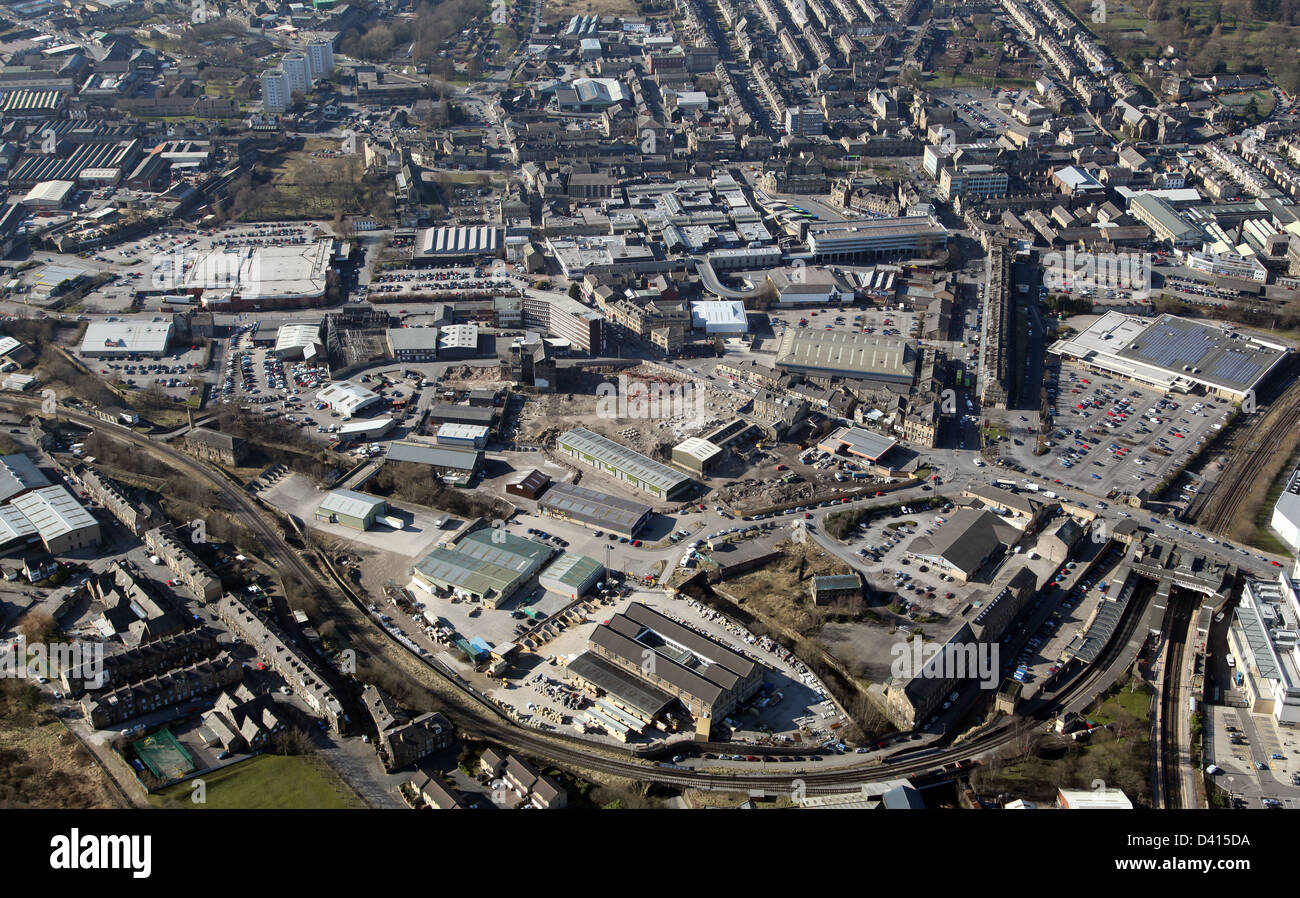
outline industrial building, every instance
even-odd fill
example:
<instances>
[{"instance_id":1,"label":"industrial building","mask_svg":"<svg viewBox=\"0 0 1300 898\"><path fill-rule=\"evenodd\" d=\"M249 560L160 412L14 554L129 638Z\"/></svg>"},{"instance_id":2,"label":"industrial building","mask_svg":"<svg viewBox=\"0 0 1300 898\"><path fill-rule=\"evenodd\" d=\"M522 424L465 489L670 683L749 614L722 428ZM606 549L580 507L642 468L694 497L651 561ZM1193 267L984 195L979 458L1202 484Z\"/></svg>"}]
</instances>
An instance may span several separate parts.
<instances>
[{"instance_id":1,"label":"industrial building","mask_svg":"<svg viewBox=\"0 0 1300 898\"><path fill-rule=\"evenodd\" d=\"M319 505L315 513L315 520L341 525L359 531L369 530L377 517L386 513L388 505L384 499L347 489L336 489L329 492Z\"/></svg>"},{"instance_id":2,"label":"industrial building","mask_svg":"<svg viewBox=\"0 0 1300 898\"><path fill-rule=\"evenodd\" d=\"M1108 311L1080 333L1054 343L1048 351L1095 370L1154 389L1186 393L1200 390L1238 403L1254 391L1287 356L1289 347L1230 329L1170 315L1144 318Z\"/></svg>"},{"instance_id":3,"label":"industrial building","mask_svg":"<svg viewBox=\"0 0 1300 898\"><path fill-rule=\"evenodd\" d=\"M587 527L630 539L634 538L649 519L653 512L650 506L565 482L553 484L538 502L539 513L558 518L575 521Z\"/></svg>"},{"instance_id":4,"label":"industrial building","mask_svg":"<svg viewBox=\"0 0 1300 898\"><path fill-rule=\"evenodd\" d=\"M776 367L784 372L802 374L811 378L840 378L867 381L904 387L911 385L915 377L919 356L916 344L902 338L862 334L853 332L789 328L782 336L776 354Z\"/></svg>"},{"instance_id":5,"label":"industrial building","mask_svg":"<svg viewBox=\"0 0 1300 898\"><path fill-rule=\"evenodd\" d=\"M1295 635L1300 628L1300 564L1294 572L1281 571L1275 581L1246 579L1228 634L1228 646L1236 660L1234 675L1238 686L1247 696L1249 713L1270 715L1281 726L1293 727L1300 723L1300 654Z\"/></svg>"},{"instance_id":6,"label":"industrial building","mask_svg":"<svg viewBox=\"0 0 1300 898\"><path fill-rule=\"evenodd\" d=\"M62 485L51 485L26 492L11 500L9 504L23 515L31 523L48 553L60 554L100 544L101 538L99 524L91 513Z\"/></svg>"},{"instance_id":7,"label":"industrial building","mask_svg":"<svg viewBox=\"0 0 1300 898\"><path fill-rule=\"evenodd\" d=\"M728 335L743 334L748 331L748 323L744 303L738 300L728 301L707 301L691 303L692 327L710 334Z\"/></svg>"},{"instance_id":8,"label":"industrial building","mask_svg":"<svg viewBox=\"0 0 1300 898\"><path fill-rule=\"evenodd\" d=\"M551 477L540 470L534 469L515 476L508 482L505 489L508 494L516 495L530 499L537 500L551 483Z\"/></svg>"},{"instance_id":9,"label":"industrial building","mask_svg":"<svg viewBox=\"0 0 1300 898\"><path fill-rule=\"evenodd\" d=\"M437 328L437 358L443 360L457 360L477 357L479 353L480 330L476 324L456 324Z\"/></svg>"},{"instance_id":10,"label":"industrial building","mask_svg":"<svg viewBox=\"0 0 1300 898\"><path fill-rule=\"evenodd\" d=\"M686 476L637 452L583 428L575 428L560 435L557 439L557 448L560 452L617 478L662 499L677 499L689 491L693 482Z\"/></svg>"},{"instance_id":11,"label":"industrial building","mask_svg":"<svg viewBox=\"0 0 1300 898\"><path fill-rule=\"evenodd\" d=\"M63 180L40 181L21 200L22 204L32 209L59 209L65 207L75 191L76 186L74 182Z\"/></svg>"},{"instance_id":12,"label":"industrial building","mask_svg":"<svg viewBox=\"0 0 1300 898\"><path fill-rule=\"evenodd\" d=\"M319 324L294 324L283 326L278 330L274 350L275 354L283 359L293 361L315 358L324 353Z\"/></svg>"},{"instance_id":13,"label":"industrial building","mask_svg":"<svg viewBox=\"0 0 1300 898\"><path fill-rule=\"evenodd\" d=\"M467 486L483 467L483 451L475 449L413 441L395 441L390 445L386 458L388 462L402 462L428 466L447 483L457 486Z\"/></svg>"},{"instance_id":14,"label":"industrial building","mask_svg":"<svg viewBox=\"0 0 1300 898\"><path fill-rule=\"evenodd\" d=\"M445 403L438 403L431 406L428 415L429 422L434 424L457 423L491 427L495 421L496 413L493 408L476 407L468 405Z\"/></svg>"},{"instance_id":15,"label":"industrial building","mask_svg":"<svg viewBox=\"0 0 1300 898\"><path fill-rule=\"evenodd\" d=\"M690 437L673 448L672 453L673 463L687 471L697 478L704 478L723 457L723 449L710 441L696 437Z\"/></svg>"},{"instance_id":16,"label":"industrial building","mask_svg":"<svg viewBox=\"0 0 1300 898\"><path fill-rule=\"evenodd\" d=\"M490 429L486 426L451 423L440 425L435 438L438 445L480 450L485 449Z\"/></svg>"},{"instance_id":17,"label":"industrial building","mask_svg":"<svg viewBox=\"0 0 1300 898\"><path fill-rule=\"evenodd\" d=\"M508 599L544 565L556 550L546 545L493 528L473 532L463 537L451 548L437 547L413 567L411 586L421 595L441 597L451 595L480 602L495 608Z\"/></svg>"},{"instance_id":18,"label":"industrial building","mask_svg":"<svg viewBox=\"0 0 1300 898\"><path fill-rule=\"evenodd\" d=\"M389 352L395 360L406 362L429 362L437 359L439 329L430 327L404 327L402 328L389 328L386 333Z\"/></svg>"},{"instance_id":19,"label":"industrial building","mask_svg":"<svg viewBox=\"0 0 1300 898\"><path fill-rule=\"evenodd\" d=\"M468 260L486 256L495 256L498 250L504 246L502 229L490 226L441 226L424 229L417 236L417 258L434 258L442 260Z\"/></svg>"},{"instance_id":20,"label":"industrial building","mask_svg":"<svg viewBox=\"0 0 1300 898\"><path fill-rule=\"evenodd\" d=\"M605 574L605 566L595 559L574 553L564 552L542 572L538 581L540 586L549 591L570 600L575 600L594 590Z\"/></svg>"},{"instance_id":21,"label":"industrial building","mask_svg":"<svg viewBox=\"0 0 1300 898\"><path fill-rule=\"evenodd\" d=\"M124 358L131 355L161 356L166 352L173 336L173 322L169 319L160 322L141 320L91 321L87 327L79 350L83 356L102 359Z\"/></svg>"},{"instance_id":22,"label":"industrial building","mask_svg":"<svg viewBox=\"0 0 1300 898\"><path fill-rule=\"evenodd\" d=\"M615 698L636 705L658 704L658 693L676 700L695 720L697 737L707 739L715 719L721 719L760 689L766 668L761 664L665 616L643 604L634 601L624 613L616 614L591 632L587 652L575 659L579 671L586 669L595 673L598 667L578 663L591 655L621 672L618 678L605 678L594 684ZM637 688L626 691L622 681L629 675Z\"/></svg>"},{"instance_id":23,"label":"industrial building","mask_svg":"<svg viewBox=\"0 0 1300 898\"><path fill-rule=\"evenodd\" d=\"M324 403L345 418L351 417L360 411L378 403L382 397L368 389L348 381L340 381L329 384L316 394L316 400Z\"/></svg>"},{"instance_id":24,"label":"industrial building","mask_svg":"<svg viewBox=\"0 0 1300 898\"><path fill-rule=\"evenodd\" d=\"M312 243L243 247L234 252L223 248L217 248L199 256L184 276L183 287L185 292L201 295L204 306L211 309L228 311L309 307L324 298L334 250L334 239L322 239Z\"/></svg>"}]
</instances>

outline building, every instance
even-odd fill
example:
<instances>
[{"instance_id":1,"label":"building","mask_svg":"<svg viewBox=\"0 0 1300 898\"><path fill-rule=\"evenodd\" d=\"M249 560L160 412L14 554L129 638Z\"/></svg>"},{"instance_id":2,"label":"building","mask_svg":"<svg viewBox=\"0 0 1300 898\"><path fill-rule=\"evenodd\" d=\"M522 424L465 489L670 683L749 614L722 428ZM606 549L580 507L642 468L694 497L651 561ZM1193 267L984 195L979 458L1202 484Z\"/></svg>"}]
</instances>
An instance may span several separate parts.
<instances>
[{"instance_id":1,"label":"building","mask_svg":"<svg viewBox=\"0 0 1300 898\"><path fill-rule=\"evenodd\" d=\"M453 324L437 328L437 357L442 360L461 360L479 356L480 331L477 324Z\"/></svg>"},{"instance_id":2,"label":"building","mask_svg":"<svg viewBox=\"0 0 1300 898\"><path fill-rule=\"evenodd\" d=\"M670 500L679 498L689 491L693 483L688 477L639 453L583 428L574 428L557 437L557 450L561 453L611 475L658 498Z\"/></svg>"},{"instance_id":3,"label":"building","mask_svg":"<svg viewBox=\"0 0 1300 898\"><path fill-rule=\"evenodd\" d=\"M145 531L144 543L200 601L212 601L221 595L221 582L207 566L193 554L173 528L166 526Z\"/></svg>"},{"instance_id":4,"label":"building","mask_svg":"<svg viewBox=\"0 0 1300 898\"><path fill-rule=\"evenodd\" d=\"M1300 629L1300 565L1295 571L1281 571L1275 581L1246 579L1228 633L1228 648L1235 662L1232 669L1234 684L1246 695L1249 713L1271 716L1278 726L1294 727L1300 724L1300 646L1295 635Z\"/></svg>"},{"instance_id":5,"label":"building","mask_svg":"<svg viewBox=\"0 0 1300 898\"><path fill-rule=\"evenodd\" d=\"M749 699L761 686L766 669L759 663L665 616L641 603L633 602L624 613L616 614L592 631L586 653L578 658L592 655L677 701L696 721L698 738L707 739L714 721L722 719L740 703Z\"/></svg>"},{"instance_id":6,"label":"building","mask_svg":"<svg viewBox=\"0 0 1300 898\"><path fill-rule=\"evenodd\" d=\"M496 413L494 409L458 404L438 403L431 406L428 413L428 421L433 424L454 423L491 427L495 423Z\"/></svg>"},{"instance_id":7,"label":"building","mask_svg":"<svg viewBox=\"0 0 1300 898\"><path fill-rule=\"evenodd\" d=\"M329 492L319 505L315 513L315 520L336 524L356 530L363 531L370 529L377 517L387 513L387 505L385 499L346 489L336 489Z\"/></svg>"},{"instance_id":8,"label":"building","mask_svg":"<svg viewBox=\"0 0 1300 898\"><path fill-rule=\"evenodd\" d=\"M823 451L838 455L849 455L877 463L898 443L896 439L858 427L841 427L832 433L817 445Z\"/></svg>"},{"instance_id":9,"label":"building","mask_svg":"<svg viewBox=\"0 0 1300 898\"><path fill-rule=\"evenodd\" d=\"M1151 228L1154 239L1176 248L1185 248L1198 246L1206 239L1201 229L1191 224L1176 212L1174 208L1163 198L1147 193L1141 193L1132 199L1129 206L1130 213L1139 221Z\"/></svg>"},{"instance_id":10,"label":"building","mask_svg":"<svg viewBox=\"0 0 1300 898\"><path fill-rule=\"evenodd\" d=\"M322 402L345 418L349 418L361 411L380 402L382 397L368 389L347 380L329 384L317 393L316 399Z\"/></svg>"},{"instance_id":11,"label":"building","mask_svg":"<svg viewBox=\"0 0 1300 898\"><path fill-rule=\"evenodd\" d=\"M1236 402L1244 401L1284 360L1290 351L1286 345L1226 328L1165 314L1155 318L1143 318L1112 311L1104 314L1080 333L1052 344L1048 352L1074 360L1087 368L1162 391L1187 393L1200 390Z\"/></svg>"},{"instance_id":12,"label":"building","mask_svg":"<svg viewBox=\"0 0 1300 898\"><path fill-rule=\"evenodd\" d=\"M785 268L769 271L767 282L777 291L779 304L783 306L801 304L830 304L849 301L854 297L854 291L826 268L805 265L797 268Z\"/></svg>"},{"instance_id":13,"label":"building","mask_svg":"<svg viewBox=\"0 0 1300 898\"><path fill-rule=\"evenodd\" d=\"M538 579L539 585L548 591L574 601L594 590L605 574L605 566L595 559L574 553L562 552L559 557L542 572Z\"/></svg>"},{"instance_id":14,"label":"building","mask_svg":"<svg viewBox=\"0 0 1300 898\"><path fill-rule=\"evenodd\" d=\"M694 477L702 479L722 460L724 450L710 441L696 437L691 437L674 447L672 451L673 463L687 471Z\"/></svg>"},{"instance_id":15,"label":"building","mask_svg":"<svg viewBox=\"0 0 1300 898\"><path fill-rule=\"evenodd\" d=\"M386 769L390 772L404 768L433 753L449 747L454 739L454 731L449 721L440 712L428 712L413 719L373 684L367 684L362 694L362 700L376 727L380 754Z\"/></svg>"},{"instance_id":16,"label":"building","mask_svg":"<svg viewBox=\"0 0 1300 898\"><path fill-rule=\"evenodd\" d=\"M179 702L191 701L203 695L232 685L241 679L244 670L230 655L223 652L212 659L200 661L186 666L149 674L139 681L110 690L83 696L81 706L86 719L95 729L104 729Z\"/></svg>"},{"instance_id":17,"label":"building","mask_svg":"<svg viewBox=\"0 0 1300 898\"><path fill-rule=\"evenodd\" d=\"M32 187L28 193L21 200L22 205L30 209L63 209L76 191L76 182L64 180L50 180L41 182Z\"/></svg>"},{"instance_id":18,"label":"building","mask_svg":"<svg viewBox=\"0 0 1300 898\"><path fill-rule=\"evenodd\" d=\"M89 498L109 511L131 532L138 537L142 536L146 531L163 523L164 519L160 509L149 501L133 499L127 488L87 466L73 470L73 475Z\"/></svg>"},{"instance_id":19,"label":"building","mask_svg":"<svg viewBox=\"0 0 1300 898\"><path fill-rule=\"evenodd\" d=\"M914 382L919 356L917 344L901 338L863 334L847 331L788 328L782 335L776 354L776 367L782 371L820 379L839 378L908 387Z\"/></svg>"},{"instance_id":20,"label":"building","mask_svg":"<svg viewBox=\"0 0 1300 898\"><path fill-rule=\"evenodd\" d=\"M556 550L549 546L511 534L496 528L473 531L461 538L452 548L436 547L415 565L412 571L411 586L416 595L440 597L453 595L495 608L505 602L545 564Z\"/></svg>"},{"instance_id":21,"label":"building","mask_svg":"<svg viewBox=\"0 0 1300 898\"><path fill-rule=\"evenodd\" d=\"M338 732L342 734L347 726L343 706L316 665L303 650L286 638L277 626L246 605L236 596L226 593L217 604L218 617L236 634L241 637L266 664L283 678L293 692Z\"/></svg>"},{"instance_id":22,"label":"building","mask_svg":"<svg viewBox=\"0 0 1300 898\"><path fill-rule=\"evenodd\" d=\"M476 449L414 441L396 441L389 445L386 462L401 462L428 466L449 485L467 486L482 470L484 452Z\"/></svg>"},{"instance_id":23,"label":"building","mask_svg":"<svg viewBox=\"0 0 1300 898\"><path fill-rule=\"evenodd\" d=\"M200 297L205 310L227 313L313 307L324 299L337 243L331 238L323 238L314 242L258 245L234 252L218 247L197 256L183 276L182 291Z\"/></svg>"},{"instance_id":24,"label":"building","mask_svg":"<svg viewBox=\"0 0 1300 898\"><path fill-rule=\"evenodd\" d=\"M313 79L323 79L328 78L333 74L334 64L333 43L328 40L313 40L308 43L306 52L310 63Z\"/></svg>"},{"instance_id":25,"label":"building","mask_svg":"<svg viewBox=\"0 0 1300 898\"><path fill-rule=\"evenodd\" d=\"M506 756L500 767L500 775L520 799L537 809L561 809L567 806L567 793L554 781L538 772L533 766L512 754Z\"/></svg>"},{"instance_id":26,"label":"building","mask_svg":"<svg viewBox=\"0 0 1300 898\"><path fill-rule=\"evenodd\" d=\"M295 92L305 95L312 89L312 74L310 64L306 55L299 51L290 51L282 57L279 68L283 70L289 91L290 99Z\"/></svg>"},{"instance_id":27,"label":"building","mask_svg":"<svg viewBox=\"0 0 1300 898\"><path fill-rule=\"evenodd\" d=\"M1133 803L1119 788L1108 788L1079 790L1059 788L1057 795L1057 809L1091 809L1114 810L1133 810Z\"/></svg>"},{"instance_id":28,"label":"building","mask_svg":"<svg viewBox=\"0 0 1300 898\"><path fill-rule=\"evenodd\" d=\"M63 485L52 485L31 490L11 499L8 504L21 513L35 529L47 552L57 555L101 544L101 534L99 525L95 518Z\"/></svg>"},{"instance_id":29,"label":"building","mask_svg":"<svg viewBox=\"0 0 1300 898\"><path fill-rule=\"evenodd\" d=\"M587 527L630 539L634 539L653 514L650 506L566 482L553 484L538 501L538 510L540 514L577 522Z\"/></svg>"},{"instance_id":30,"label":"building","mask_svg":"<svg viewBox=\"0 0 1300 898\"><path fill-rule=\"evenodd\" d=\"M170 319L159 322L139 320L122 320L116 321L92 320L87 327L79 351L85 357L103 359L119 359L134 355L161 356L167 351L172 339L174 326Z\"/></svg>"},{"instance_id":31,"label":"building","mask_svg":"<svg viewBox=\"0 0 1300 898\"><path fill-rule=\"evenodd\" d=\"M291 100L291 91L289 85L289 79L284 69L277 67L263 71L260 77L261 83L263 108L266 113L282 113L288 110Z\"/></svg>"},{"instance_id":32,"label":"building","mask_svg":"<svg viewBox=\"0 0 1300 898\"><path fill-rule=\"evenodd\" d=\"M860 600L863 596L863 589L861 581L857 574L814 576L811 587L811 595L815 605L826 605L845 600Z\"/></svg>"},{"instance_id":33,"label":"building","mask_svg":"<svg viewBox=\"0 0 1300 898\"><path fill-rule=\"evenodd\" d=\"M966 203L966 197L998 197L1007 195L1009 184L1008 172L986 164L973 164L946 168L940 173L939 181L940 193L945 201L952 201L954 197L961 196Z\"/></svg>"},{"instance_id":34,"label":"building","mask_svg":"<svg viewBox=\"0 0 1300 898\"><path fill-rule=\"evenodd\" d=\"M202 459L212 462L217 462L236 467L246 459L248 454L247 443L245 439L203 427L196 427L186 433L182 439L182 447L185 451Z\"/></svg>"},{"instance_id":35,"label":"building","mask_svg":"<svg viewBox=\"0 0 1300 898\"><path fill-rule=\"evenodd\" d=\"M817 224L808 228L806 237L809 250L818 262L861 262L905 256L924 256L947 247L948 232L934 216L907 216L834 223Z\"/></svg>"},{"instance_id":36,"label":"building","mask_svg":"<svg viewBox=\"0 0 1300 898\"><path fill-rule=\"evenodd\" d=\"M592 355L599 355L604 350L604 315L561 293L545 291L527 290L522 299L523 326L539 329L552 336L568 341L573 349Z\"/></svg>"},{"instance_id":37,"label":"building","mask_svg":"<svg viewBox=\"0 0 1300 898\"><path fill-rule=\"evenodd\" d=\"M487 257L494 257L504 245L502 228L490 226L439 226L420 231L417 235L417 258L430 258L450 261L459 260L471 260Z\"/></svg>"},{"instance_id":38,"label":"building","mask_svg":"<svg viewBox=\"0 0 1300 898\"><path fill-rule=\"evenodd\" d=\"M313 359L323 354L324 350L320 332L320 326L315 324L293 324L282 326L277 333L273 352L282 359L292 361Z\"/></svg>"},{"instance_id":39,"label":"building","mask_svg":"<svg viewBox=\"0 0 1300 898\"><path fill-rule=\"evenodd\" d=\"M505 489L508 494L515 495L530 499L537 500L551 483L551 477L536 468L513 477L507 484Z\"/></svg>"},{"instance_id":40,"label":"building","mask_svg":"<svg viewBox=\"0 0 1300 898\"><path fill-rule=\"evenodd\" d=\"M971 580L990 563L998 558L1020 538L1020 532L990 512L971 509L958 509L930 536L921 535L914 538L908 547L907 554L911 557L936 567L962 582Z\"/></svg>"},{"instance_id":41,"label":"building","mask_svg":"<svg viewBox=\"0 0 1300 898\"><path fill-rule=\"evenodd\" d=\"M692 326L698 330L702 330L711 335L730 335L743 334L748 331L748 324L744 302L737 300L729 301L708 301L691 303Z\"/></svg>"},{"instance_id":42,"label":"building","mask_svg":"<svg viewBox=\"0 0 1300 898\"><path fill-rule=\"evenodd\" d=\"M395 360L405 362L427 362L436 360L438 351L438 328L405 327L403 328L389 328L386 333L389 352Z\"/></svg>"},{"instance_id":43,"label":"building","mask_svg":"<svg viewBox=\"0 0 1300 898\"><path fill-rule=\"evenodd\" d=\"M1271 527L1290 548L1293 553L1300 553L1300 466L1291 475L1275 504L1270 521Z\"/></svg>"},{"instance_id":44,"label":"building","mask_svg":"<svg viewBox=\"0 0 1300 898\"><path fill-rule=\"evenodd\" d=\"M448 423L440 425L435 437L437 445L479 450L485 449L490 430L487 426L452 423Z\"/></svg>"}]
</instances>

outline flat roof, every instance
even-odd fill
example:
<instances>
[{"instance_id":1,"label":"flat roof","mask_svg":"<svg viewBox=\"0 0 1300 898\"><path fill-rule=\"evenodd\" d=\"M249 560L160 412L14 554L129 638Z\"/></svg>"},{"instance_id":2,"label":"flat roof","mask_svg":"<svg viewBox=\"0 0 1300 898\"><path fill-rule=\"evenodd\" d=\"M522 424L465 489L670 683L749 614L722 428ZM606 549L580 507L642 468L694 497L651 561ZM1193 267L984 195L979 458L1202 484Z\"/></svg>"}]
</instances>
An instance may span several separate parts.
<instances>
[{"instance_id":1,"label":"flat roof","mask_svg":"<svg viewBox=\"0 0 1300 898\"><path fill-rule=\"evenodd\" d=\"M214 249L200 256L185 276L184 287L190 289L234 292L244 299L282 299L319 297L325 292L334 240L326 237L313 243Z\"/></svg>"},{"instance_id":2,"label":"flat roof","mask_svg":"<svg viewBox=\"0 0 1300 898\"><path fill-rule=\"evenodd\" d=\"M93 321L89 323L81 345L81 353L112 352L137 353L161 353L165 351L173 330L173 322L169 319L162 321Z\"/></svg>"},{"instance_id":3,"label":"flat roof","mask_svg":"<svg viewBox=\"0 0 1300 898\"><path fill-rule=\"evenodd\" d=\"M1050 351L1165 388L1176 386L1184 389L1197 385L1243 394L1257 385L1288 353L1287 347L1252 337L1245 333L1170 315L1142 318L1113 311L1106 313L1080 333L1053 344Z\"/></svg>"},{"instance_id":4,"label":"flat roof","mask_svg":"<svg viewBox=\"0 0 1300 898\"><path fill-rule=\"evenodd\" d=\"M436 437L442 438L475 440L487 437L491 429L485 426L461 423L446 423L439 426Z\"/></svg>"}]
</instances>

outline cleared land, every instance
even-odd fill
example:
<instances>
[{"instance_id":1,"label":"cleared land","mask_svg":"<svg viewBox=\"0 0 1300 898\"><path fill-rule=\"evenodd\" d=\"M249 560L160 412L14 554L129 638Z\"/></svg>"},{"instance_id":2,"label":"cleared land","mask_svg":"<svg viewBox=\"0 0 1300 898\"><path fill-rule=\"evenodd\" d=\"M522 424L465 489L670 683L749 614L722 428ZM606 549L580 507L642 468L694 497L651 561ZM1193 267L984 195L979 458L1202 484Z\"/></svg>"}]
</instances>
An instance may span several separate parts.
<instances>
[{"instance_id":1,"label":"cleared land","mask_svg":"<svg viewBox=\"0 0 1300 898\"><path fill-rule=\"evenodd\" d=\"M639 11L636 0L547 0L542 7L543 21L550 22L567 20L576 15L636 15Z\"/></svg>"}]
</instances>

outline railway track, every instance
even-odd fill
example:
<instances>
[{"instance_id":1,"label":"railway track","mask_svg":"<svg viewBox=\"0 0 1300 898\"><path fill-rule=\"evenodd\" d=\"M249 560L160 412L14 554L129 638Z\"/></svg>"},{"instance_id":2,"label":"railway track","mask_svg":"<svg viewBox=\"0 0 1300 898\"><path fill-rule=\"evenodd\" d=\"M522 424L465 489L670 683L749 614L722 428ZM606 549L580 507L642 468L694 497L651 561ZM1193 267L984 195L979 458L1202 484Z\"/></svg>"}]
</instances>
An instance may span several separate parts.
<instances>
[{"instance_id":1,"label":"railway track","mask_svg":"<svg viewBox=\"0 0 1300 898\"><path fill-rule=\"evenodd\" d=\"M1185 805L1183 782L1183 761L1180 740L1183 691L1180 687L1185 656L1188 630L1191 624L1193 603L1184 600L1171 599L1165 614L1164 628L1168 636L1165 663L1162 673L1160 739L1159 753L1162 806L1166 809L1182 809Z\"/></svg>"},{"instance_id":2,"label":"railway track","mask_svg":"<svg viewBox=\"0 0 1300 898\"><path fill-rule=\"evenodd\" d=\"M445 704L443 711L461 731L558 765L644 782L688 788L785 794L798 787L811 794L853 790L869 783L926 774L948 765L960 764L1016 743L1057 710L1099 686L1142 615L1141 608L1131 609L1129 619L1095 665L1047 702L1016 719L1004 719L956 747L938 749L917 758L873 758L860 763L816 769L803 764L776 769L766 766L754 773L661 767L643 753L522 727L505 717L499 709L451 674L422 658L381 627L368 613L362 598L330 570L324 576L286 541L270 513L228 476L157 440L120 427L107 426L91 415L60 407L59 416L145 450L213 488L224 505L237 514L259 539L262 553L282 571L294 571L308 583L323 586L322 597L340 637L361 655L371 657L413 687L435 693ZM0 406L38 414L41 400L3 395ZM356 706L346 683L339 682L340 698ZM326 676L339 676L325 665Z\"/></svg>"},{"instance_id":3,"label":"railway track","mask_svg":"<svg viewBox=\"0 0 1300 898\"><path fill-rule=\"evenodd\" d=\"M1195 521L1202 528L1232 538L1231 528L1244 517L1254 519L1251 510L1244 507L1245 501L1279 451L1288 454L1293 450L1300 434L1300 381L1288 388L1266 415L1263 427L1251 429L1243 438L1216 484L1196 514Z\"/></svg>"}]
</instances>

